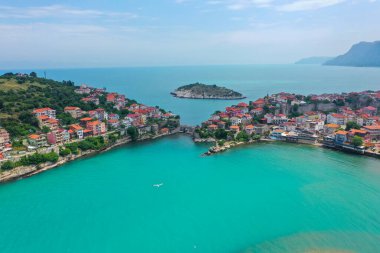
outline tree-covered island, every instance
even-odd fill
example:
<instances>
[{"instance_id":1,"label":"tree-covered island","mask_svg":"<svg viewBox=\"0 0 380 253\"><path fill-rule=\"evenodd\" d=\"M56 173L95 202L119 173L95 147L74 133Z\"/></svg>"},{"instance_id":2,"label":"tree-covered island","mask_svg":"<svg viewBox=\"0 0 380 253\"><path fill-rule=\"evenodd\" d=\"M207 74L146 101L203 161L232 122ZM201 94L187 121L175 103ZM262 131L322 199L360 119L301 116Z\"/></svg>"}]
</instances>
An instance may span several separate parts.
<instances>
[{"instance_id":1,"label":"tree-covered island","mask_svg":"<svg viewBox=\"0 0 380 253\"><path fill-rule=\"evenodd\" d=\"M225 100L242 99L246 98L242 94L233 90L215 85L208 85L197 82L195 83L179 87L175 91L171 92L172 95L179 98L202 99L221 99Z\"/></svg>"}]
</instances>

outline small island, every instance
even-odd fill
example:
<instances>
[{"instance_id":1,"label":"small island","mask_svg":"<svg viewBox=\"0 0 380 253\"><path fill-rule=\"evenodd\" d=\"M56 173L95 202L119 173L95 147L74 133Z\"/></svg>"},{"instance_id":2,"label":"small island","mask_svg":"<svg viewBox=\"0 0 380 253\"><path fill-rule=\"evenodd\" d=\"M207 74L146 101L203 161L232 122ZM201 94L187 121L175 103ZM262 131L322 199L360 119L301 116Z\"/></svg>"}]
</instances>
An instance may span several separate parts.
<instances>
[{"instance_id":1,"label":"small island","mask_svg":"<svg viewBox=\"0 0 380 253\"><path fill-rule=\"evenodd\" d=\"M208 85L196 82L196 83L187 85L179 87L173 92L171 92L172 95L179 98L200 99L216 99L229 100L242 99L247 98L240 93L233 90L215 85Z\"/></svg>"}]
</instances>

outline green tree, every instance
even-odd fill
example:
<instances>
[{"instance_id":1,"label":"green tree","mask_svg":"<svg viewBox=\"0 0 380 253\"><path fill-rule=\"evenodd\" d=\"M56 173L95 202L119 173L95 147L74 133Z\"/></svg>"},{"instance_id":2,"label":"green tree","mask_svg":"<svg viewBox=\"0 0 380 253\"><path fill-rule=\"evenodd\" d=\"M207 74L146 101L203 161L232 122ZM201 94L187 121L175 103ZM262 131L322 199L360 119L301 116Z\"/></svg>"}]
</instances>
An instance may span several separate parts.
<instances>
[{"instance_id":1,"label":"green tree","mask_svg":"<svg viewBox=\"0 0 380 253\"><path fill-rule=\"evenodd\" d=\"M66 146L66 148L70 149L71 153L77 155L79 153L78 150L78 143L70 143L72 144L68 144L64 145Z\"/></svg>"},{"instance_id":2,"label":"green tree","mask_svg":"<svg viewBox=\"0 0 380 253\"><path fill-rule=\"evenodd\" d=\"M360 125L355 122L351 121L349 121L348 123L347 121L346 128L345 130L348 131L352 129L360 129L361 127Z\"/></svg>"},{"instance_id":3,"label":"green tree","mask_svg":"<svg viewBox=\"0 0 380 253\"><path fill-rule=\"evenodd\" d=\"M28 75L31 77L37 77L37 76L36 72L32 72Z\"/></svg>"},{"instance_id":4,"label":"green tree","mask_svg":"<svg viewBox=\"0 0 380 253\"><path fill-rule=\"evenodd\" d=\"M45 133L49 133L51 130L49 127L45 126L42 127L42 132Z\"/></svg>"},{"instance_id":5,"label":"green tree","mask_svg":"<svg viewBox=\"0 0 380 253\"><path fill-rule=\"evenodd\" d=\"M46 160L48 162L56 163L58 161L59 157L60 156L56 153L52 151L53 152L47 153L49 154L44 154L44 160Z\"/></svg>"},{"instance_id":6,"label":"green tree","mask_svg":"<svg viewBox=\"0 0 380 253\"><path fill-rule=\"evenodd\" d=\"M219 140L218 143L219 146L223 146L225 144L225 140Z\"/></svg>"},{"instance_id":7,"label":"green tree","mask_svg":"<svg viewBox=\"0 0 380 253\"><path fill-rule=\"evenodd\" d=\"M227 133L225 129L217 129L215 132L215 138L220 139L226 139L227 137Z\"/></svg>"},{"instance_id":8,"label":"green tree","mask_svg":"<svg viewBox=\"0 0 380 253\"><path fill-rule=\"evenodd\" d=\"M139 136L138 129L136 127L132 126L130 127L128 127L127 132L127 133L131 138L134 142L135 141L137 140Z\"/></svg>"},{"instance_id":9,"label":"green tree","mask_svg":"<svg viewBox=\"0 0 380 253\"><path fill-rule=\"evenodd\" d=\"M38 121L36 117L34 117L34 116L31 112L27 111L22 111L18 117L18 119L22 122L26 124L29 124L33 126L38 127Z\"/></svg>"},{"instance_id":10,"label":"green tree","mask_svg":"<svg viewBox=\"0 0 380 253\"><path fill-rule=\"evenodd\" d=\"M110 134L108 137L108 139L109 143L113 144L114 143L117 141L118 137L118 136L114 134Z\"/></svg>"},{"instance_id":11,"label":"green tree","mask_svg":"<svg viewBox=\"0 0 380 253\"><path fill-rule=\"evenodd\" d=\"M256 140L260 140L261 136L258 134L254 134L254 133L251 135L252 139L258 141Z\"/></svg>"},{"instance_id":12,"label":"green tree","mask_svg":"<svg viewBox=\"0 0 380 253\"><path fill-rule=\"evenodd\" d=\"M68 148L63 148L65 149L61 149L59 152L59 155L63 157L67 156L71 154L71 150Z\"/></svg>"},{"instance_id":13,"label":"green tree","mask_svg":"<svg viewBox=\"0 0 380 253\"><path fill-rule=\"evenodd\" d=\"M10 170L14 168L15 167L14 163L10 161L6 161L6 162L2 164L1 169L4 170Z\"/></svg>"},{"instance_id":14,"label":"green tree","mask_svg":"<svg viewBox=\"0 0 380 253\"><path fill-rule=\"evenodd\" d=\"M355 147L362 146L363 144L363 138L359 136L354 136L352 139L352 143Z\"/></svg>"},{"instance_id":15,"label":"green tree","mask_svg":"<svg viewBox=\"0 0 380 253\"><path fill-rule=\"evenodd\" d=\"M240 141L244 141L245 142L249 141L249 135L244 131L242 131L238 133L236 137L236 140Z\"/></svg>"},{"instance_id":16,"label":"green tree","mask_svg":"<svg viewBox=\"0 0 380 253\"><path fill-rule=\"evenodd\" d=\"M84 141L79 142L78 147L80 149L83 151L88 151L86 150L94 149L94 146L91 142L87 140L82 140Z\"/></svg>"},{"instance_id":17,"label":"green tree","mask_svg":"<svg viewBox=\"0 0 380 253\"><path fill-rule=\"evenodd\" d=\"M60 121L62 125L69 125L77 123L77 120L72 117L71 114L67 113L61 113L57 115L57 117Z\"/></svg>"}]
</instances>

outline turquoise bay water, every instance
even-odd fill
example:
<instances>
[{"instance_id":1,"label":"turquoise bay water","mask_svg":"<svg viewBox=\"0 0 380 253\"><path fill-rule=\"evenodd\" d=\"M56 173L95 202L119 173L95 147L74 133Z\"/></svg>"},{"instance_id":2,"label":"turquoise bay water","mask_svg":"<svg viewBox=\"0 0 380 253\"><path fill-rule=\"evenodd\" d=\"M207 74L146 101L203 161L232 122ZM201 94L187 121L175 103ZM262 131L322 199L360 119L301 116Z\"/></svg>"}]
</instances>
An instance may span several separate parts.
<instances>
[{"instance_id":1,"label":"turquoise bay water","mask_svg":"<svg viewBox=\"0 0 380 253\"><path fill-rule=\"evenodd\" d=\"M179 252L286 253L347 252L380 253L380 161L371 158L356 156L313 147L288 144L261 144L242 147L211 157L200 157L209 146L193 144L190 138L181 135L169 138L122 147L100 155L72 162L61 167L30 178L0 186L0 253L37 252ZM78 83L84 82L97 87L106 87L111 91L118 91L145 103L160 106L180 114L185 124L197 124L208 118L209 114L235 102L226 101L182 100L171 97L169 93L178 86L196 81L225 85L242 92L251 100L269 93L284 91L307 94L312 93L355 91L380 88L380 69L285 65L258 65L254 66L231 66L95 69L47 70L48 77L60 80L72 80ZM156 188L151 185L163 183L162 187Z\"/></svg>"},{"instance_id":2,"label":"turquoise bay water","mask_svg":"<svg viewBox=\"0 0 380 253\"><path fill-rule=\"evenodd\" d=\"M0 252L162 252L269 252L296 253L308 250L327 249L351 250L355 252L380 252L380 173L378 161L367 157L351 156L314 147L280 144L264 144L248 146L210 157L200 157L207 145L194 145L189 137L175 136L148 143L127 146L87 159L79 160L31 178L0 186ZM161 188L152 187L158 183L164 183Z\"/></svg>"}]
</instances>

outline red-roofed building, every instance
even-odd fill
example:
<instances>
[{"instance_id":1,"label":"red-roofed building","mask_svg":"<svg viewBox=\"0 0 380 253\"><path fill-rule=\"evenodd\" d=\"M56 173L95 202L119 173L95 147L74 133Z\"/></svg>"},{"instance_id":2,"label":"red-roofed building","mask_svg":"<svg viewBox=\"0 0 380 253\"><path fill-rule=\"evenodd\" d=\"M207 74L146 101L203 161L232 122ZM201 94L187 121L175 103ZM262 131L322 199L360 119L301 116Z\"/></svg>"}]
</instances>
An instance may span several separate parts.
<instances>
[{"instance_id":1,"label":"red-roofed building","mask_svg":"<svg viewBox=\"0 0 380 253\"><path fill-rule=\"evenodd\" d=\"M165 134L163 135L168 134L170 133L170 132L168 128L163 128L160 130L160 134Z\"/></svg>"},{"instance_id":2,"label":"red-roofed building","mask_svg":"<svg viewBox=\"0 0 380 253\"><path fill-rule=\"evenodd\" d=\"M75 137L79 139L83 139L84 135L83 137L83 129L80 125L76 124L72 124L74 125L70 125L70 129L69 132L71 136L71 138L75 138Z\"/></svg>"},{"instance_id":3,"label":"red-roofed building","mask_svg":"<svg viewBox=\"0 0 380 253\"><path fill-rule=\"evenodd\" d=\"M115 119L109 119L107 122L109 126L114 127L112 128L117 128L121 125L120 124L119 120Z\"/></svg>"},{"instance_id":4,"label":"red-roofed building","mask_svg":"<svg viewBox=\"0 0 380 253\"><path fill-rule=\"evenodd\" d=\"M107 131L105 123L97 120L98 121L88 122L87 121L86 129L91 130L94 136L103 134Z\"/></svg>"},{"instance_id":5,"label":"red-roofed building","mask_svg":"<svg viewBox=\"0 0 380 253\"><path fill-rule=\"evenodd\" d=\"M259 115L263 113L264 111L264 109L260 107L258 107L253 109L249 112L254 115Z\"/></svg>"},{"instance_id":6,"label":"red-roofed building","mask_svg":"<svg viewBox=\"0 0 380 253\"><path fill-rule=\"evenodd\" d=\"M377 112L377 108L376 108L372 106L370 106L362 108L363 113L369 114L371 116L375 116Z\"/></svg>"},{"instance_id":7,"label":"red-roofed building","mask_svg":"<svg viewBox=\"0 0 380 253\"><path fill-rule=\"evenodd\" d=\"M69 141L70 137L70 136L67 130L63 129L59 129L53 132L49 132L47 135L47 142L50 144L61 144L65 142Z\"/></svg>"},{"instance_id":8,"label":"red-roofed building","mask_svg":"<svg viewBox=\"0 0 380 253\"><path fill-rule=\"evenodd\" d=\"M69 113L73 118L78 118L82 116L82 111L79 107L75 107L69 106L67 107L65 107L64 110L65 113Z\"/></svg>"},{"instance_id":9,"label":"red-roofed building","mask_svg":"<svg viewBox=\"0 0 380 253\"><path fill-rule=\"evenodd\" d=\"M108 119L108 115L106 111L102 108L97 108L99 109L89 111L88 114L89 112L90 117L97 119L101 121L106 120Z\"/></svg>"},{"instance_id":10,"label":"red-roofed building","mask_svg":"<svg viewBox=\"0 0 380 253\"><path fill-rule=\"evenodd\" d=\"M94 120L94 119L90 117L86 117L81 119L80 120L80 124L83 128L84 127L87 125L87 122L90 122Z\"/></svg>"},{"instance_id":11,"label":"red-roofed building","mask_svg":"<svg viewBox=\"0 0 380 253\"><path fill-rule=\"evenodd\" d=\"M252 125L246 125L248 126L244 126L246 127L244 128L246 133L251 134L254 132L254 126Z\"/></svg>"},{"instance_id":12,"label":"red-roofed building","mask_svg":"<svg viewBox=\"0 0 380 253\"><path fill-rule=\"evenodd\" d=\"M219 127L218 126L214 124L212 124L208 126L208 130L214 131L215 130Z\"/></svg>"},{"instance_id":13,"label":"red-roofed building","mask_svg":"<svg viewBox=\"0 0 380 253\"><path fill-rule=\"evenodd\" d=\"M236 106L240 107L244 107L243 108L250 106L249 105L243 102L240 103Z\"/></svg>"},{"instance_id":14,"label":"red-roofed building","mask_svg":"<svg viewBox=\"0 0 380 253\"><path fill-rule=\"evenodd\" d=\"M56 110L54 110L48 107L44 108L41 108L35 109L34 108L33 113L36 117L41 116L48 116L50 118L56 118Z\"/></svg>"},{"instance_id":15,"label":"red-roofed building","mask_svg":"<svg viewBox=\"0 0 380 253\"><path fill-rule=\"evenodd\" d=\"M332 114L328 114L327 117L327 123L331 123L341 125L346 125L347 121L347 116L341 114L333 113Z\"/></svg>"},{"instance_id":16,"label":"red-roofed building","mask_svg":"<svg viewBox=\"0 0 380 253\"><path fill-rule=\"evenodd\" d=\"M42 147L47 145L47 142L45 136L43 135L34 134L30 134L28 137L28 141L30 144L31 145L35 147Z\"/></svg>"},{"instance_id":17,"label":"red-roofed building","mask_svg":"<svg viewBox=\"0 0 380 253\"><path fill-rule=\"evenodd\" d=\"M230 125L230 130L234 132L238 133L240 130L239 126L235 125L231 126Z\"/></svg>"},{"instance_id":18,"label":"red-roofed building","mask_svg":"<svg viewBox=\"0 0 380 253\"><path fill-rule=\"evenodd\" d=\"M347 142L348 138L348 134L349 132L341 130L335 133L335 142L339 144L343 144L343 143Z\"/></svg>"},{"instance_id":19,"label":"red-roofed building","mask_svg":"<svg viewBox=\"0 0 380 253\"><path fill-rule=\"evenodd\" d=\"M83 98L80 100L86 103L94 103L95 105L99 105L100 102L98 97L85 97L87 98Z\"/></svg>"},{"instance_id":20,"label":"red-roofed building","mask_svg":"<svg viewBox=\"0 0 380 253\"><path fill-rule=\"evenodd\" d=\"M251 103L253 107L254 106L256 108L261 107L259 108L263 108L265 104L265 100L263 98L259 98L261 99L258 99L255 101Z\"/></svg>"},{"instance_id":21,"label":"red-roofed building","mask_svg":"<svg viewBox=\"0 0 380 253\"><path fill-rule=\"evenodd\" d=\"M107 93L106 100L108 102L114 103L115 102L118 95L117 93L109 93L108 95Z\"/></svg>"},{"instance_id":22,"label":"red-roofed building","mask_svg":"<svg viewBox=\"0 0 380 253\"><path fill-rule=\"evenodd\" d=\"M349 132L349 140L352 140L353 137L356 136L362 137L365 141L370 141L370 137L369 133L365 130L359 129L361 130L355 129L351 129Z\"/></svg>"},{"instance_id":23,"label":"red-roofed building","mask_svg":"<svg viewBox=\"0 0 380 253\"><path fill-rule=\"evenodd\" d=\"M372 141L376 141L380 140L380 125L372 125L370 126L364 126L363 129L364 130L368 132Z\"/></svg>"}]
</instances>

